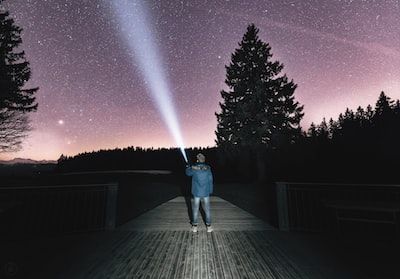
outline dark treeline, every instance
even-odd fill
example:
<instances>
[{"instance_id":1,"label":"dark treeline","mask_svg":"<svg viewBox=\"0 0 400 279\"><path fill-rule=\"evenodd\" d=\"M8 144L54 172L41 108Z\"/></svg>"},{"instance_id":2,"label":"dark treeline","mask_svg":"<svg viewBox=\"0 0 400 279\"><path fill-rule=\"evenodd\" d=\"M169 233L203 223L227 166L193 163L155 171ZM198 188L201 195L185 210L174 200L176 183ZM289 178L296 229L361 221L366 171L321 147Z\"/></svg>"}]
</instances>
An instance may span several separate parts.
<instances>
[{"instance_id":1,"label":"dark treeline","mask_svg":"<svg viewBox=\"0 0 400 279\"><path fill-rule=\"evenodd\" d=\"M400 102L392 100L382 91L374 108L369 104L365 109L359 106L355 112L347 108L344 113L340 114L337 120L330 119L327 123L325 119L318 125L312 124L303 140L292 149L292 158L304 157L304 163L307 167L303 175L301 172L296 175L301 176L307 174L308 179L315 179L369 182L399 182L398 168L400 135Z\"/></svg>"},{"instance_id":2,"label":"dark treeline","mask_svg":"<svg viewBox=\"0 0 400 279\"><path fill-rule=\"evenodd\" d=\"M125 148L118 148L110 150L103 150L81 153L75 156L70 157L62 155L59 159L56 170L59 172L74 172L97 171L124 170L169 170L178 175L183 174L186 163L178 148L160 148L156 149L152 148L130 147ZM221 152L216 147L198 148L187 148L186 152L189 158L190 164L194 163L195 157L199 152L203 153L206 157L208 163L212 166L215 171L215 179L221 181L234 181L247 178L246 171L248 168L239 162L244 162L251 166L251 162L246 157L239 154L232 156L227 156Z\"/></svg>"},{"instance_id":3,"label":"dark treeline","mask_svg":"<svg viewBox=\"0 0 400 279\"><path fill-rule=\"evenodd\" d=\"M62 154L58 161L58 170L71 172L72 171L83 171L106 170L121 170L132 169L137 170L162 169L175 170L184 165L183 158L180 157L179 149L171 148L172 149L161 148L155 149L151 148L147 149L139 147L129 147L125 148L118 148L111 150L103 150L81 153L73 157L67 157ZM166 168L167 164L169 167Z\"/></svg>"},{"instance_id":4,"label":"dark treeline","mask_svg":"<svg viewBox=\"0 0 400 279\"><path fill-rule=\"evenodd\" d=\"M400 134L400 103L398 99L396 103L382 92L374 108L370 105L366 108L358 107L355 112L348 109L335 120L323 121L317 125L313 123L307 132L303 131L301 137L296 143L283 145L278 149L267 149L259 150L242 148L230 153L216 147L208 148L191 148L186 151L193 162L195 155L199 152L204 153L214 170L216 180L220 182L233 181L244 181L253 182L257 180L258 172L256 160L259 153L263 154L265 161L265 171L269 181L283 180L290 181L313 181L372 182L387 183L398 182L398 166ZM178 148L147 149L136 147L130 147L122 149L103 150L86 153L82 153L72 157L60 156L57 171L64 172L106 170L142 170L157 169L170 170L177 174L182 174L185 164Z\"/></svg>"}]
</instances>

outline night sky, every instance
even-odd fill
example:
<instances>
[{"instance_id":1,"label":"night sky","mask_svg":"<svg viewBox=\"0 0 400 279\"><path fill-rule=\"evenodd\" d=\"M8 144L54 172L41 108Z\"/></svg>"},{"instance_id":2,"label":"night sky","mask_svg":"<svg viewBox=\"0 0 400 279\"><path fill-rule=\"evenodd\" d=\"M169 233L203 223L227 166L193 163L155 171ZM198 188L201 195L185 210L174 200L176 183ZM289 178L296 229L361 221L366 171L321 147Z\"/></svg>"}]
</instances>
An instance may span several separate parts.
<instances>
[{"instance_id":1,"label":"night sky","mask_svg":"<svg viewBox=\"0 0 400 279\"><path fill-rule=\"evenodd\" d=\"M305 130L312 121L319 123L324 118L336 117L348 107L354 109L358 106L374 105L382 89L393 99L400 99L400 5L398 0L300 0L296 1L282 0L267 1L255 0L219 0L215 1L201 0L180 1L164 0L146 0L157 46L161 52L186 146L214 146L216 123L215 111L219 111L220 90L224 88L225 65L229 63L231 54L238 45L249 23L255 23L260 30L260 38L271 45L273 56L285 65L284 72L297 83L296 98L304 107L305 116L301 124ZM140 69L133 59L133 52L122 38L118 17L108 0L6 0L4 6L23 30L23 48L31 64L32 76L28 86L40 86L37 96L38 111L30 114L34 129L26 140L21 152L0 155L0 159L19 157L38 159L57 159L61 154L74 155L80 152L131 146L154 147L176 146L150 96Z\"/></svg>"}]
</instances>

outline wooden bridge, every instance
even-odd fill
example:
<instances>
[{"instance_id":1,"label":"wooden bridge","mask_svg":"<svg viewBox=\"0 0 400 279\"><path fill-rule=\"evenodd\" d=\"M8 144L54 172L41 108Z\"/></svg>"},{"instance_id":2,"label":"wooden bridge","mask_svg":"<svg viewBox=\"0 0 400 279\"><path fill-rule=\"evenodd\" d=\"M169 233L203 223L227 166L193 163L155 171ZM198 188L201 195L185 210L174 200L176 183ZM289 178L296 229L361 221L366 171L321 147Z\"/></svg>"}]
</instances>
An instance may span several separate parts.
<instances>
[{"instance_id":1,"label":"wooden bridge","mask_svg":"<svg viewBox=\"0 0 400 279\"><path fill-rule=\"evenodd\" d=\"M190 200L183 197L174 198L116 228L104 225L112 214L105 209L109 208L108 200L116 195L105 194L113 191L115 185L92 185L86 187L84 191L75 187L64 192L64 188L59 188L55 191L40 188L33 201L39 202L40 206L34 206L27 197L33 196L33 191L27 191L18 196L15 192L12 198L25 202L25 206L21 208L13 218L3 219L16 229L20 228L24 235L0 238L0 278L187 278L374 278L400 278L398 257L399 243L384 239L363 239L361 233L355 238L340 237L336 234L313 233L278 230L238 207L218 197L211 197L211 208L214 231L207 234L204 224L200 223L198 233L191 233L189 224L190 208ZM57 233L50 235L30 234L26 228L40 228L50 220L53 227L65 229L62 234ZM86 231L72 231L76 224L90 225ZM67 201L74 197L78 203L63 203L58 206L62 193ZM305 205L299 207L310 214L309 207ZM289 229L294 226L290 223L285 223ZM17 216L36 217L23 219ZM91 222L94 216L99 222ZM96 211L95 206L102 209ZM31 209L37 210L30 214ZM7 230L8 226L0 227ZM313 217L317 214L311 211ZM79 193L80 199L75 197Z\"/></svg>"},{"instance_id":2,"label":"wooden bridge","mask_svg":"<svg viewBox=\"0 0 400 279\"><path fill-rule=\"evenodd\" d=\"M177 197L138 217L120 227L109 236L110 242L104 243L89 256L83 259L65 274L65 278L297 278L308 278L304 272L269 239L267 232L275 229L259 219L226 201L217 197L211 197L211 206L214 231L210 233L206 232L204 224L199 224L199 232L195 233L190 231L188 201L181 197Z\"/></svg>"},{"instance_id":3,"label":"wooden bridge","mask_svg":"<svg viewBox=\"0 0 400 279\"><path fill-rule=\"evenodd\" d=\"M214 231L208 234L203 223L199 224L199 232L191 233L189 223L190 201L182 197L177 197L112 230L95 232L66 234L52 237L0 241L1 253L0 258L1 274L9 274L4 278L160 278L297 278L399 278L398 266L397 245L390 249L380 243L364 242L354 245L353 241L347 243L322 234L300 233L279 231L240 208L218 197L211 197L211 208Z\"/></svg>"}]
</instances>

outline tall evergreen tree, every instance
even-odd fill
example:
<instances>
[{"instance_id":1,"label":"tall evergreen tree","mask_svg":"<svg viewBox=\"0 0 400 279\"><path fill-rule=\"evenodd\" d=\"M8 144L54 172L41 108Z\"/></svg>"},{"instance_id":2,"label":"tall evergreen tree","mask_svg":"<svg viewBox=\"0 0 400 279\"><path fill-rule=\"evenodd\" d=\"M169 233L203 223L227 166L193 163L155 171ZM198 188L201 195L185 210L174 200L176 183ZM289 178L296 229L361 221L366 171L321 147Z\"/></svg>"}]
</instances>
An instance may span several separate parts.
<instances>
[{"instance_id":1,"label":"tall evergreen tree","mask_svg":"<svg viewBox=\"0 0 400 279\"><path fill-rule=\"evenodd\" d=\"M386 114L390 113L394 105L393 103L394 101L389 97L382 91L376 103L375 110L375 115L378 117L383 116Z\"/></svg>"},{"instance_id":2,"label":"tall evergreen tree","mask_svg":"<svg viewBox=\"0 0 400 279\"><path fill-rule=\"evenodd\" d=\"M252 23L248 28L237 48L231 57L231 63L226 68L227 75L225 82L229 88L228 92L222 89L221 94L224 102L220 103L221 112L216 114L218 122L216 133L216 142L219 147L251 147L262 146L270 148L275 148L283 142L291 142L301 134L300 121L304 114L302 113L303 107L294 99L294 92L297 86L293 80L289 81L286 75L281 73L283 66L279 61L272 61L271 46L258 38L259 29Z\"/></svg>"},{"instance_id":3,"label":"tall evergreen tree","mask_svg":"<svg viewBox=\"0 0 400 279\"><path fill-rule=\"evenodd\" d=\"M37 109L37 104L34 95L38 88L32 88L28 89L24 88L25 84L31 78L31 73L29 63L25 58L25 53L19 49L22 42L21 35L22 29L15 24L13 19L10 17L8 12L3 9L1 5L4 0L0 0L0 151L8 151L18 149L22 138L26 136L26 132L30 130L28 119L25 114Z\"/></svg>"}]
</instances>

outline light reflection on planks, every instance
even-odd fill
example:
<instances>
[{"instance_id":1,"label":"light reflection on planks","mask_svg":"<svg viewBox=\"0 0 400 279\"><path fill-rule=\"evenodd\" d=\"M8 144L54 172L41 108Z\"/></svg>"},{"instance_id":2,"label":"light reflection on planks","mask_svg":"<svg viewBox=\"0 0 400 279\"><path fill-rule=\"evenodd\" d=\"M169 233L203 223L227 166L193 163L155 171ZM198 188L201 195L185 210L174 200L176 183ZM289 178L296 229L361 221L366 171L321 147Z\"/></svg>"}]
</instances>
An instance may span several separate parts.
<instances>
[{"instance_id":1,"label":"light reflection on planks","mask_svg":"<svg viewBox=\"0 0 400 279\"><path fill-rule=\"evenodd\" d=\"M304 278L302 274L288 258L268 241L263 231L220 231L209 233L202 231L196 234L186 231L147 231L145 232L127 232L128 236L108 254L99 259L83 274L81 278Z\"/></svg>"},{"instance_id":2,"label":"light reflection on planks","mask_svg":"<svg viewBox=\"0 0 400 279\"><path fill-rule=\"evenodd\" d=\"M114 242L112 249L92 260L85 272L80 274L82 278L227 278L305 278L298 268L276 247L269 241L265 231L273 228L246 212L219 198L213 197L211 205L212 207L214 232L208 234L203 227L197 234L189 231L188 215L185 200L181 196L152 210L124 225L120 229L119 239Z\"/></svg>"},{"instance_id":3,"label":"light reflection on planks","mask_svg":"<svg viewBox=\"0 0 400 279\"><path fill-rule=\"evenodd\" d=\"M158 230L182 230L187 231L190 225L189 222L190 221L187 203L190 207L190 200L186 201L183 197L177 197L138 217L120 227L119 230L151 231ZM211 199L211 211L212 221L215 230L227 230L231 231L236 230L240 231L247 230L274 230L274 228L266 223L247 212L232 204L218 197L213 196ZM204 225L199 218L199 229L205 229Z\"/></svg>"}]
</instances>

